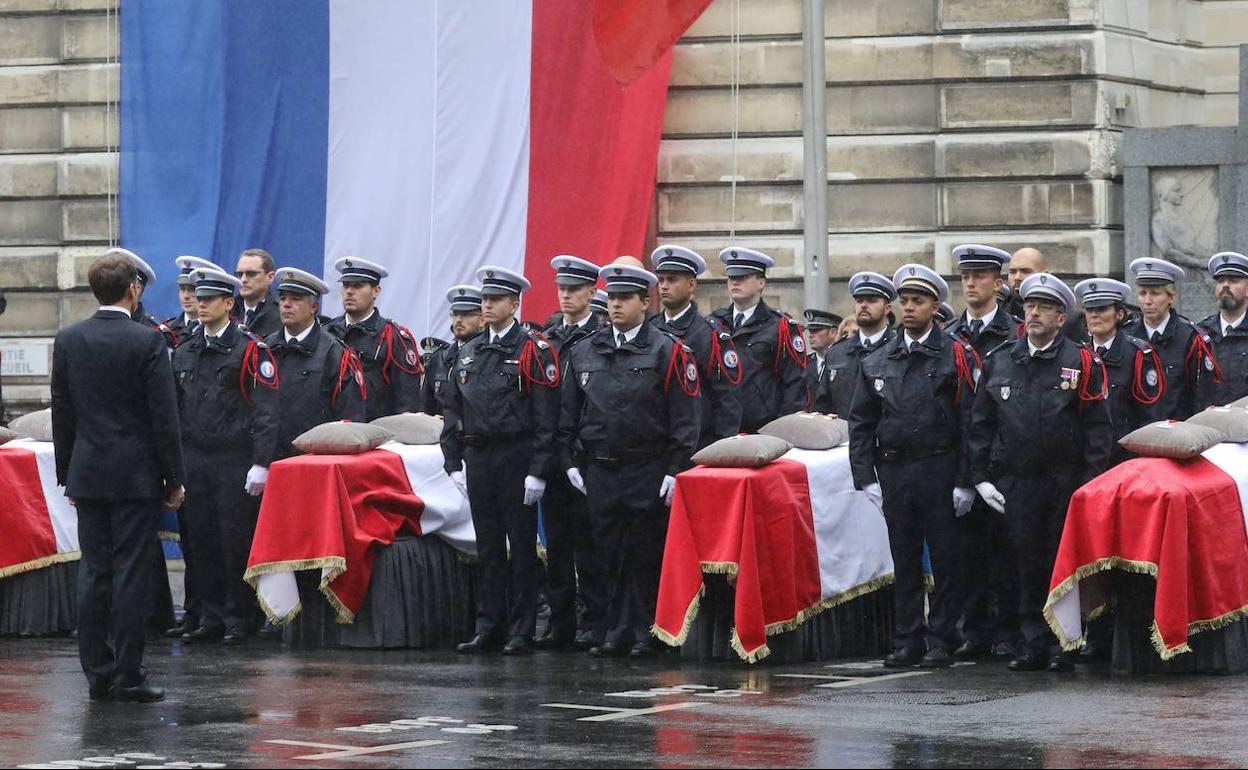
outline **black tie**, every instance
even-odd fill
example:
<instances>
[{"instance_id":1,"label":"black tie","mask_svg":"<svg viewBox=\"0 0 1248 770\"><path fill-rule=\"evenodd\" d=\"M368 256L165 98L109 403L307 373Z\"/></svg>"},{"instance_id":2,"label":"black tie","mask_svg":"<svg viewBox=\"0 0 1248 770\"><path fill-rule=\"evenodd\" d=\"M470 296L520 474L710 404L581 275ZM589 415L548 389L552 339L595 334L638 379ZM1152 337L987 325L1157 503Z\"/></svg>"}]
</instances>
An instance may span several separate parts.
<instances>
[{"instance_id":1,"label":"black tie","mask_svg":"<svg viewBox=\"0 0 1248 770\"><path fill-rule=\"evenodd\" d=\"M250 327L254 320L256 309L252 308L245 311L244 321L244 325Z\"/></svg>"},{"instance_id":2,"label":"black tie","mask_svg":"<svg viewBox=\"0 0 1248 770\"><path fill-rule=\"evenodd\" d=\"M572 325L568 324L564 324L562 331L562 336L566 339L570 337L576 327Z\"/></svg>"},{"instance_id":3,"label":"black tie","mask_svg":"<svg viewBox=\"0 0 1248 770\"><path fill-rule=\"evenodd\" d=\"M734 330L739 329L743 322L744 318L744 312L738 312L734 315L733 328Z\"/></svg>"},{"instance_id":4,"label":"black tie","mask_svg":"<svg viewBox=\"0 0 1248 770\"><path fill-rule=\"evenodd\" d=\"M1151 343L1155 346L1159 345L1161 341L1161 333L1157 331L1154 331L1150 338Z\"/></svg>"},{"instance_id":5,"label":"black tie","mask_svg":"<svg viewBox=\"0 0 1248 770\"><path fill-rule=\"evenodd\" d=\"M618 333L617 339L618 343L617 347L622 347L626 344L627 340L625 333Z\"/></svg>"},{"instance_id":6,"label":"black tie","mask_svg":"<svg viewBox=\"0 0 1248 770\"><path fill-rule=\"evenodd\" d=\"M1103 345L1097 345L1096 350L1098 357L1104 358L1108 350L1107 346Z\"/></svg>"},{"instance_id":7,"label":"black tie","mask_svg":"<svg viewBox=\"0 0 1248 770\"><path fill-rule=\"evenodd\" d=\"M970 322L970 337L972 343L976 342L983 328L984 324L983 319L975 319Z\"/></svg>"}]
</instances>

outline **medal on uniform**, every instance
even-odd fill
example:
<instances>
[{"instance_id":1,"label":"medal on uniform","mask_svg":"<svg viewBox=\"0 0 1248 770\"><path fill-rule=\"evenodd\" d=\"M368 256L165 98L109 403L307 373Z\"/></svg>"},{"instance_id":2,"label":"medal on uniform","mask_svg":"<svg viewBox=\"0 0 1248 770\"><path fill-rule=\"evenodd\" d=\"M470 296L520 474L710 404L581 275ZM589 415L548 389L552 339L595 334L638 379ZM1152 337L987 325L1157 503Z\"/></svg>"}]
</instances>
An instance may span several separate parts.
<instances>
[{"instance_id":1,"label":"medal on uniform","mask_svg":"<svg viewBox=\"0 0 1248 770\"><path fill-rule=\"evenodd\" d=\"M1000 389L1000 396L1003 401L1009 400L1011 393L1011 386L1002 386Z\"/></svg>"},{"instance_id":2,"label":"medal on uniform","mask_svg":"<svg viewBox=\"0 0 1248 770\"><path fill-rule=\"evenodd\" d=\"M1060 385L1061 389L1066 390L1071 390L1077 387L1080 376L1080 370L1078 369L1063 367L1060 372L1060 376L1061 380Z\"/></svg>"},{"instance_id":3,"label":"medal on uniform","mask_svg":"<svg viewBox=\"0 0 1248 770\"><path fill-rule=\"evenodd\" d=\"M874 387L877 392L882 392L885 383L883 379L878 378L873 381Z\"/></svg>"}]
</instances>

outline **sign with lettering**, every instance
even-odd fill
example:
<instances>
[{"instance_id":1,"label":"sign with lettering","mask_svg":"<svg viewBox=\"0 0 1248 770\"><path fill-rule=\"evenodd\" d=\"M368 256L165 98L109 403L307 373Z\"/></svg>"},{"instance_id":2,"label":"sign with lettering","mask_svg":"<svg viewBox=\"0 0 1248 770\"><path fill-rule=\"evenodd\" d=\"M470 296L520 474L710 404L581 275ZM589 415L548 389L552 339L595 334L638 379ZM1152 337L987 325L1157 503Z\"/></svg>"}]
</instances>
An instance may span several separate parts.
<instances>
[{"instance_id":1,"label":"sign with lettering","mask_svg":"<svg viewBox=\"0 0 1248 770\"><path fill-rule=\"evenodd\" d=\"M49 372L49 354L50 342L8 339L10 340L0 340L0 375L7 377L30 376L47 376Z\"/></svg>"}]
</instances>

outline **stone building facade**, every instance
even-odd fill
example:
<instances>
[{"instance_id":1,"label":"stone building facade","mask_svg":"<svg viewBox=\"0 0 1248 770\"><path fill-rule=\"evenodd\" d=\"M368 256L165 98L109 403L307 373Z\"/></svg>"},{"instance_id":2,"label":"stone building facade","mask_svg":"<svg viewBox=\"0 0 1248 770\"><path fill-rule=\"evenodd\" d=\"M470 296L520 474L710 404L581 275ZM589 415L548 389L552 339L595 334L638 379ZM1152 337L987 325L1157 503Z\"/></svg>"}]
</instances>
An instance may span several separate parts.
<instances>
[{"instance_id":1,"label":"stone building facade","mask_svg":"<svg viewBox=\"0 0 1248 770\"><path fill-rule=\"evenodd\" d=\"M1236 124L1239 43L1248 41L1248 0L826 0L829 248L834 310L848 309L844 280L860 268L889 272L904 261L920 261L952 275L951 247L964 241L1040 246L1057 272L1072 276L1121 272L1124 261L1120 137L1127 127ZM60 326L89 314L94 304L85 288L85 267L116 238L118 0L0 0L0 283L8 297L8 310L0 319L0 348L38 356ZM683 242L713 257L735 228L735 241L769 250L780 261L768 297L792 312L801 310L802 181L800 0L717 0L677 46L665 123L653 225L658 240ZM19 411L47 401L45 368L33 364L25 373L4 376L5 399ZM732 217L734 49L738 54L735 226ZM719 304L723 289L707 285L703 303Z\"/></svg>"}]
</instances>

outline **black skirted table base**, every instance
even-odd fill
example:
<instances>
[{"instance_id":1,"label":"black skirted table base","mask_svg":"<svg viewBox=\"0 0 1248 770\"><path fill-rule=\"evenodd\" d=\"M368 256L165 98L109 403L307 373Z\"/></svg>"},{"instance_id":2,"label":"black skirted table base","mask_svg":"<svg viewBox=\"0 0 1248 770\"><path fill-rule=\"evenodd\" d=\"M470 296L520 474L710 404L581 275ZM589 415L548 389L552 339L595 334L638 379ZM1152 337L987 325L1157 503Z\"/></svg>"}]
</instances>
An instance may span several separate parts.
<instances>
[{"instance_id":1,"label":"black skirted table base","mask_svg":"<svg viewBox=\"0 0 1248 770\"><path fill-rule=\"evenodd\" d=\"M882 655L891 652L892 618L892 587L886 587L824 611L791 631L768 637L767 644L772 653L761 662L787 663L827 661L843 658ZM730 660L740 662L740 658L731 646L731 633L734 622L734 589L723 575L704 575L705 592L685 643L680 649L680 657L698 660Z\"/></svg>"},{"instance_id":2,"label":"black skirted table base","mask_svg":"<svg viewBox=\"0 0 1248 770\"><path fill-rule=\"evenodd\" d=\"M68 634L76 628L76 583L79 565L76 560L8 577L0 581L0 636L43 636Z\"/></svg>"},{"instance_id":3,"label":"black skirted table base","mask_svg":"<svg viewBox=\"0 0 1248 770\"><path fill-rule=\"evenodd\" d=\"M1117 674L1231 674L1248 672L1248 621L1240 620L1219 629L1206 631L1189 636L1191 652L1180 654L1167 661L1163 661L1152 644L1151 635L1155 589L1155 581L1149 576L1115 572L1112 581L1112 595L1116 597L1113 618L1112 671Z\"/></svg>"},{"instance_id":4,"label":"black skirted table base","mask_svg":"<svg viewBox=\"0 0 1248 770\"><path fill-rule=\"evenodd\" d=\"M286 644L302 648L337 647L373 649L396 648L449 648L471 637L474 624L474 569L450 546L435 535L427 538L401 537L391 546L381 548L374 563L368 593L352 624L337 624L332 608L318 590L319 572L302 572L297 575L302 612L284 628L283 639Z\"/></svg>"}]
</instances>

